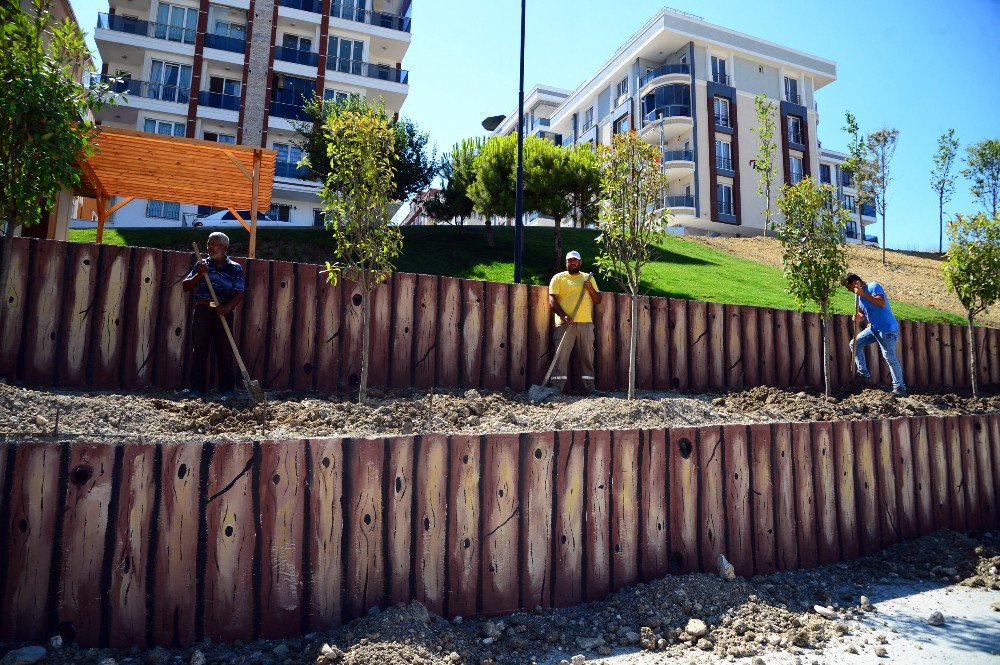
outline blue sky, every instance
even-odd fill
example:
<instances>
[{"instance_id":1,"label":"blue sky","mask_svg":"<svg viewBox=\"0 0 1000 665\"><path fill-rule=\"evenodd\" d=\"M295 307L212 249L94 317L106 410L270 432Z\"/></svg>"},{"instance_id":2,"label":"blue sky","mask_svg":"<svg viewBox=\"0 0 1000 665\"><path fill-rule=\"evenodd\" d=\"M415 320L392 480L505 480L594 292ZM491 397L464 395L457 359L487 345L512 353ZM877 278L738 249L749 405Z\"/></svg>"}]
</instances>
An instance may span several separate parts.
<instances>
[{"instance_id":1,"label":"blue sky","mask_svg":"<svg viewBox=\"0 0 1000 665\"><path fill-rule=\"evenodd\" d=\"M848 140L841 130L845 110L852 110L866 133L887 125L900 130L888 203L887 246L905 249L937 249L938 201L927 183L938 136L954 127L963 147L986 138L1000 138L1000 0L956 0L946 3L923 0L842 0L835 2L772 0L671 0L670 7L702 16L707 21L835 61L839 80L817 92L820 115L819 137L825 147L844 151ZM410 95L401 112L419 124L443 152L465 136L484 134L479 122L486 116L509 112L517 103L519 1L490 2L462 0L414 0L413 41L402 66L410 71ZM598 69L624 41L663 6L663 2L636 0L614 3L591 0L528 0L525 89L540 82L573 90ZM81 24L91 34L99 11L107 11L107 0L71 0ZM966 180L959 178L955 195L945 209L951 213L976 211Z\"/></svg>"}]
</instances>

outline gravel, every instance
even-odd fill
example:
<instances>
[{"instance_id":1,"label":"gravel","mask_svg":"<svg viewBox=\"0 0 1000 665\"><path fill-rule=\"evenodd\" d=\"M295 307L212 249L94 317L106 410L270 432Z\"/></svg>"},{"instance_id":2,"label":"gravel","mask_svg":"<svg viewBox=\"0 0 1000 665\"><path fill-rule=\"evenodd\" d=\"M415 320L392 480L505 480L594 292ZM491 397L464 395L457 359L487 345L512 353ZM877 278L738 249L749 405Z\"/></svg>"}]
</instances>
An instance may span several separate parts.
<instances>
[{"instance_id":1,"label":"gravel","mask_svg":"<svg viewBox=\"0 0 1000 665\"><path fill-rule=\"evenodd\" d=\"M369 437L437 432L470 434L581 429L619 429L737 423L889 418L903 416L977 414L1000 411L1000 397L993 395L973 399L965 395L942 392L920 392L899 400L883 390L842 391L829 400L814 391L791 391L762 387L720 396L713 394L644 393L631 402L618 395L602 397L564 396L536 406L522 393L509 392L481 393L473 390L430 395L415 391L379 392L362 406L348 396L310 393L269 393L267 411L254 407L244 394L227 401L216 398L200 400L184 399L183 393L126 393L28 389L0 382L0 442L40 440L112 441L177 443L213 440L287 439L339 436Z\"/></svg>"},{"instance_id":2,"label":"gravel","mask_svg":"<svg viewBox=\"0 0 1000 665\"><path fill-rule=\"evenodd\" d=\"M851 640L847 652L881 657L877 650L891 643L870 621L862 606L862 596L876 597L883 585L922 582L948 589L954 576L970 590L1000 591L1000 533L987 533L975 539L943 530L863 559L824 567L725 581L714 574L674 576L620 590L605 601L548 611L523 612L498 618L449 621L433 614L417 602L374 613L339 628L285 640L227 644L201 643L182 649L126 650L82 649L71 643L45 653L45 663L111 663L137 665L148 663L267 664L312 663L377 664L489 664L585 662L604 655L629 653L710 663L736 658L788 657L807 664L818 658L836 658L845 653L842 640ZM822 618L813 608L819 604L835 611L836 619ZM0 653L29 645L0 642Z\"/></svg>"}]
</instances>

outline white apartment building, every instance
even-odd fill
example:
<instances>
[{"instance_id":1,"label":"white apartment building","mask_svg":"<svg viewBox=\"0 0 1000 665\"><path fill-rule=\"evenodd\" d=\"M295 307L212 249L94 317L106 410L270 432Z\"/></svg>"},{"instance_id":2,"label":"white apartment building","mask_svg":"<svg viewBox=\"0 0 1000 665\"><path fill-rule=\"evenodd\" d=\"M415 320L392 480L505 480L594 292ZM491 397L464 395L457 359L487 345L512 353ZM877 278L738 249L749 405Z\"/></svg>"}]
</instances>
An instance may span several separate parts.
<instances>
[{"instance_id":1,"label":"white apartment building","mask_svg":"<svg viewBox=\"0 0 1000 665\"><path fill-rule=\"evenodd\" d=\"M293 123L310 119L303 111L303 101L315 94L333 100L356 94L384 101L388 112L397 115L407 96L409 80L402 63L411 39L411 0L116 0L110 0L109 13L99 14L94 36L102 59L102 75L122 78L115 86L128 102L103 108L95 117L103 124L165 134L275 149L278 154L270 212L271 225L322 226L318 183L310 179L308 170L296 166L302 155ZM135 200L114 213L108 225L119 227L189 225L213 212L210 208L163 201Z\"/></svg>"},{"instance_id":2,"label":"white apartment building","mask_svg":"<svg viewBox=\"0 0 1000 665\"><path fill-rule=\"evenodd\" d=\"M843 154L820 149L817 133L818 116L815 92L836 80L836 63L706 22L699 17L665 7L619 48L601 69L571 93L547 86L536 86L526 98L525 106L527 133L547 136L559 144L610 144L614 134L635 130L642 139L660 148L669 185L662 204L670 211L670 229L679 233L751 236L763 233L765 199L757 193L758 180L753 165L760 142L751 130L756 124L754 97L763 92L776 106L774 135L779 147L776 163L775 194L782 183L794 183L809 175L819 180L824 172L837 180L840 199L850 206L855 193L842 177ZM516 130L517 109L494 132L503 136ZM874 214L861 217L864 224L874 223Z\"/></svg>"}]
</instances>

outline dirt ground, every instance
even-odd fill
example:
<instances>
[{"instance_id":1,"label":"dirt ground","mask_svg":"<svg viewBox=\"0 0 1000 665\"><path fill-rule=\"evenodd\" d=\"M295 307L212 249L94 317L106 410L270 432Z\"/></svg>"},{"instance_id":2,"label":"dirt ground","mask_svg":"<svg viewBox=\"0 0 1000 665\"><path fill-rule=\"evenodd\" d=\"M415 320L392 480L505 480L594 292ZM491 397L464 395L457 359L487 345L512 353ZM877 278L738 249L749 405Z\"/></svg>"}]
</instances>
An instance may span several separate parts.
<instances>
[{"instance_id":1,"label":"dirt ground","mask_svg":"<svg viewBox=\"0 0 1000 665\"><path fill-rule=\"evenodd\" d=\"M37 440L106 441L181 443L214 440L288 439L337 436L365 437L429 433L476 433L595 429L657 428L667 426L788 421L889 418L904 416L974 414L1000 411L1000 396L993 394L976 398L948 392L918 392L901 399L891 397L886 390L873 388L841 392L829 401L814 391L797 392L764 387L722 395L705 394L643 393L632 403L617 394L599 397L563 396L538 404L530 403L524 394L508 392L484 393L473 391L431 394L414 391L383 393L376 390L366 405L356 404L356 396L282 393L269 393L266 416L241 393L234 399L184 399L181 393L117 393L27 389L0 382L0 442Z\"/></svg>"},{"instance_id":2,"label":"dirt ground","mask_svg":"<svg viewBox=\"0 0 1000 665\"><path fill-rule=\"evenodd\" d=\"M860 654L873 663L885 648L891 656L894 644L907 639L875 620L885 588L920 582L926 588L965 588L987 594L986 600L1000 608L1000 534L988 533L974 539L944 530L856 561L823 567L727 581L715 573L675 576L621 590L606 600L555 610L526 612L490 619L442 619L416 602L378 611L337 629L290 639L227 644L200 643L187 648L121 651L77 648L68 634L48 644L42 656L45 663L93 663L102 665L233 664L289 665L295 663L353 665L578 663L613 655L615 662L684 662L719 663L741 658L755 665L785 656L798 663L836 663L847 654ZM943 636L961 628L959 617L945 616L942 627L923 626ZM962 635L962 639L987 643L993 640L984 635ZM24 645L0 642L0 653ZM934 607L918 608L928 618Z\"/></svg>"},{"instance_id":3,"label":"dirt ground","mask_svg":"<svg viewBox=\"0 0 1000 665\"><path fill-rule=\"evenodd\" d=\"M954 313L964 318L965 314L956 296L945 284L941 271L942 263L938 255L929 253L892 251L887 252L888 266L882 266L880 248L848 244L847 248L850 271L858 274L869 281L878 281L885 287L891 298L908 304L929 306ZM776 267L782 268L780 243L775 238L712 238L691 236L691 238L728 253ZM977 317L980 322L1000 327L1000 307L995 307Z\"/></svg>"}]
</instances>

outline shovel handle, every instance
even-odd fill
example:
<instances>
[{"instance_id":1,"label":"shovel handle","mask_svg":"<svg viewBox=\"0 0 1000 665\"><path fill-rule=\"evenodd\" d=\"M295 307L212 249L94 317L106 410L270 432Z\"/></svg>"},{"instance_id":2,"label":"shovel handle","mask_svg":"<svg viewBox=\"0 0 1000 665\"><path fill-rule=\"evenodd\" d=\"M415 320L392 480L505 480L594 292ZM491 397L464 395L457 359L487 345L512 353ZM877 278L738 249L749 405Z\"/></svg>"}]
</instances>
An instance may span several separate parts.
<instances>
[{"instance_id":1,"label":"shovel handle","mask_svg":"<svg viewBox=\"0 0 1000 665\"><path fill-rule=\"evenodd\" d=\"M224 316L220 318L227 336L232 348L242 375L245 381L249 384L249 376L242 358L229 327L227 321ZM210 278L206 275L204 279L210 293L214 305L217 310L220 305ZM202 260L200 256L200 251L196 242L192 242L192 247L198 261Z\"/></svg>"}]
</instances>

